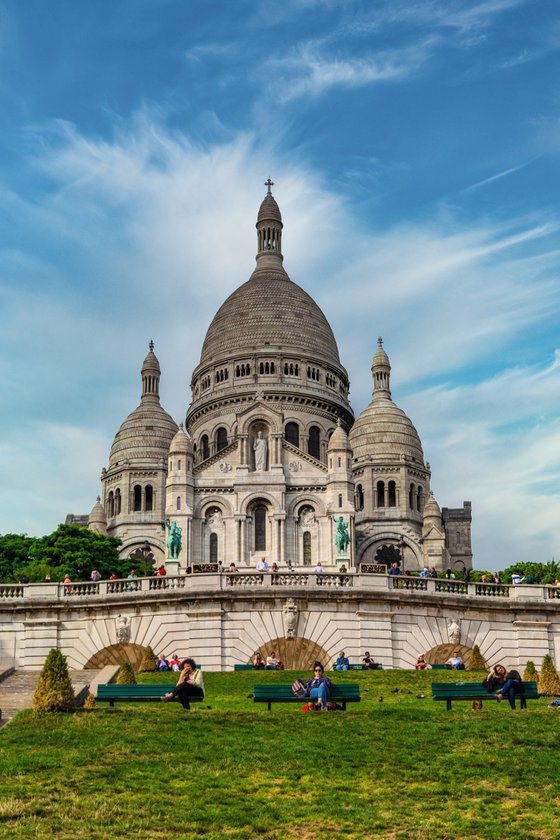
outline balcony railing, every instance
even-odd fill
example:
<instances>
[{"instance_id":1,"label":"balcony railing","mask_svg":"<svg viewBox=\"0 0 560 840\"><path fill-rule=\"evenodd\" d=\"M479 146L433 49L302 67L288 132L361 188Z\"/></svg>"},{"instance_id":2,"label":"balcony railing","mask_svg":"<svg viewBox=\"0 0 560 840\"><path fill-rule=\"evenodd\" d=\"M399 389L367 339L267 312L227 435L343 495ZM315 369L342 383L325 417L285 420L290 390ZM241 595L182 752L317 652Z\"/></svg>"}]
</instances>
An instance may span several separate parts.
<instances>
[{"instance_id":1,"label":"balcony railing","mask_svg":"<svg viewBox=\"0 0 560 840\"><path fill-rule=\"evenodd\" d=\"M263 573L243 568L237 572L203 573L187 575L135 578L70 583L0 584L0 600L4 606L11 603L18 607L28 603L42 604L59 601L97 601L108 598L164 597L175 591L193 594L235 590L258 591L283 588L288 589L305 588L307 592L331 590L349 594L357 591L361 594L373 596L383 593L397 592L404 597L409 593L422 597L432 595L475 598L484 600L545 602L560 601L560 586L492 584L466 581L378 574L358 573L353 570L346 573L334 572L316 573L310 570L284 570Z\"/></svg>"}]
</instances>

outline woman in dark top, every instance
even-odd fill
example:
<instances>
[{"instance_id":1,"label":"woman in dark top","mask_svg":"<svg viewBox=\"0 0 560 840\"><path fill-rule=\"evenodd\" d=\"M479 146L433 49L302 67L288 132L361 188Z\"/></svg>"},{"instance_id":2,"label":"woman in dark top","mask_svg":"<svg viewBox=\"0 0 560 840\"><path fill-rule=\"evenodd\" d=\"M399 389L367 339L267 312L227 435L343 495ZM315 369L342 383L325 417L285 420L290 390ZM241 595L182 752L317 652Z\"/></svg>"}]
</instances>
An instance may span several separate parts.
<instances>
[{"instance_id":1,"label":"woman in dark top","mask_svg":"<svg viewBox=\"0 0 560 840\"><path fill-rule=\"evenodd\" d=\"M320 703L322 711L327 711L327 703L331 690L331 680L324 676L324 668L320 662L315 662L314 669L314 677L306 679L306 684L308 696L313 699L318 699Z\"/></svg>"},{"instance_id":2,"label":"woman in dark top","mask_svg":"<svg viewBox=\"0 0 560 840\"><path fill-rule=\"evenodd\" d=\"M499 664L491 669L483 682L483 685L489 694L497 691L502 688L506 680L507 673L505 667Z\"/></svg>"},{"instance_id":3,"label":"woman in dark top","mask_svg":"<svg viewBox=\"0 0 560 840\"><path fill-rule=\"evenodd\" d=\"M510 670L507 674L507 678L504 684L500 690L496 695L496 700L501 701L504 696L508 698L511 709L515 710L515 699L516 695L523 694L524 691L522 679L518 671L514 670Z\"/></svg>"}]
</instances>

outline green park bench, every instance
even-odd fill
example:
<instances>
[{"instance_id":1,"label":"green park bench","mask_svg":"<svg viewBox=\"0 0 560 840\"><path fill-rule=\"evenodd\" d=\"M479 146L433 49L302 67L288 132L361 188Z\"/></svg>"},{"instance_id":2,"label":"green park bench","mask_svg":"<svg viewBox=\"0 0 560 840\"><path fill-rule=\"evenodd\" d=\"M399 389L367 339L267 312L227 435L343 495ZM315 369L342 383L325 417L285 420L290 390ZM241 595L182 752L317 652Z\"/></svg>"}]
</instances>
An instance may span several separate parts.
<instances>
[{"instance_id":1,"label":"green park bench","mask_svg":"<svg viewBox=\"0 0 560 840\"><path fill-rule=\"evenodd\" d=\"M362 670L362 663L349 663L349 667L348 670ZM373 668L371 670L382 670L383 668L382 663L375 663ZM335 670L334 665L333 666L333 670ZM369 670L371 669L363 669L365 670Z\"/></svg>"},{"instance_id":2,"label":"green park bench","mask_svg":"<svg viewBox=\"0 0 560 840\"><path fill-rule=\"evenodd\" d=\"M240 671L255 670L253 665L251 664L241 664L238 663L234 664L234 671Z\"/></svg>"},{"instance_id":3,"label":"green park bench","mask_svg":"<svg viewBox=\"0 0 560 840\"><path fill-rule=\"evenodd\" d=\"M461 683L432 683L432 695L434 700L442 701L446 701L447 706L447 710L450 710L453 701L495 700L497 693L487 693L481 683L473 682L463 682ZM538 699L539 695L536 682L523 682L524 693L515 695L519 701L521 708L526 708L526 701L529 699Z\"/></svg>"},{"instance_id":4,"label":"green park bench","mask_svg":"<svg viewBox=\"0 0 560 840\"><path fill-rule=\"evenodd\" d=\"M291 685L281 684L259 684L253 686L253 699L255 703L267 703L270 712L272 703L303 703L310 698L294 696ZM356 683L347 683L343 684L332 685L331 691L329 699L334 701L342 705L343 710L346 710L346 704L352 702L360 702L360 686Z\"/></svg>"},{"instance_id":5,"label":"green park bench","mask_svg":"<svg viewBox=\"0 0 560 840\"><path fill-rule=\"evenodd\" d=\"M430 670L451 670L451 665L445 664L431 664L430 666Z\"/></svg>"},{"instance_id":6,"label":"green park bench","mask_svg":"<svg viewBox=\"0 0 560 840\"><path fill-rule=\"evenodd\" d=\"M145 702L160 701L162 697L172 689L175 685L169 684L100 684L97 688L97 694L95 698L97 702L109 702L110 706L114 706L114 702ZM202 701L203 697L189 697L189 703Z\"/></svg>"}]
</instances>

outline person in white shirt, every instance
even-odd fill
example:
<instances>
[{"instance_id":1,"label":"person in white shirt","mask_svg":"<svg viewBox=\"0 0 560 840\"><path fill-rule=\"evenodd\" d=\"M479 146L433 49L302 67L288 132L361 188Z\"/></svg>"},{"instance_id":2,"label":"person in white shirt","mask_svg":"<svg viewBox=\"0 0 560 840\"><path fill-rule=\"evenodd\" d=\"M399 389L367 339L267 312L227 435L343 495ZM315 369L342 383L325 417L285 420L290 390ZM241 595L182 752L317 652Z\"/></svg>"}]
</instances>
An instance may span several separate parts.
<instances>
[{"instance_id":1,"label":"person in white shirt","mask_svg":"<svg viewBox=\"0 0 560 840\"><path fill-rule=\"evenodd\" d=\"M256 570L262 572L267 572L269 571L269 567L265 557L263 557L257 562L256 566Z\"/></svg>"}]
</instances>

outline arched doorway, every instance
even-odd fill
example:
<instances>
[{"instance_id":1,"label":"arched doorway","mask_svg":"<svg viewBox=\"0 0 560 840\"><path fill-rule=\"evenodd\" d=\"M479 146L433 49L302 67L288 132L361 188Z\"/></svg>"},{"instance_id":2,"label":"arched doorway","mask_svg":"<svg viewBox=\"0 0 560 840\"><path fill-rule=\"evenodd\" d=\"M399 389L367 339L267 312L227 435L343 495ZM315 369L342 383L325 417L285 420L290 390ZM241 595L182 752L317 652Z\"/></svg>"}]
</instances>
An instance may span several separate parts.
<instances>
[{"instance_id":1,"label":"arched doorway","mask_svg":"<svg viewBox=\"0 0 560 840\"><path fill-rule=\"evenodd\" d=\"M446 643L436 646L432 648L424 654L425 660L430 664L445 664L455 651L458 651L466 668L470 668L470 659L474 650L466 645Z\"/></svg>"},{"instance_id":2,"label":"arched doorway","mask_svg":"<svg viewBox=\"0 0 560 840\"><path fill-rule=\"evenodd\" d=\"M321 662L326 669L329 665L331 658L321 646L311 640L301 637L290 638L280 637L262 645L254 651L251 661L258 651L264 660L274 650L277 658L281 660L286 670L304 670L311 671L315 661Z\"/></svg>"},{"instance_id":3,"label":"arched doorway","mask_svg":"<svg viewBox=\"0 0 560 840\"><path fill-rule=\"evenodd\" d=\"M140 663L145 649L140 645L128 643L121 643L108 646L99 651L91 657L84 666L84 669L100 669L108 665L113 665L118 666L128 661L136 671Z\"/></svg>"}]
</instances>

